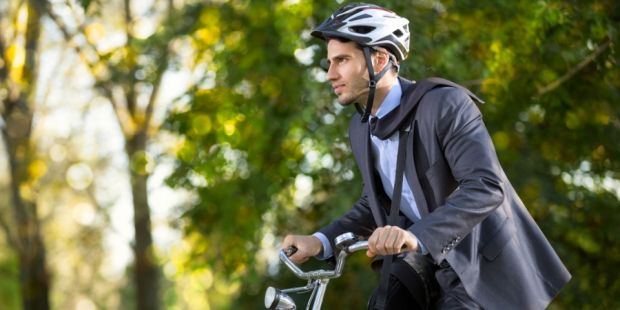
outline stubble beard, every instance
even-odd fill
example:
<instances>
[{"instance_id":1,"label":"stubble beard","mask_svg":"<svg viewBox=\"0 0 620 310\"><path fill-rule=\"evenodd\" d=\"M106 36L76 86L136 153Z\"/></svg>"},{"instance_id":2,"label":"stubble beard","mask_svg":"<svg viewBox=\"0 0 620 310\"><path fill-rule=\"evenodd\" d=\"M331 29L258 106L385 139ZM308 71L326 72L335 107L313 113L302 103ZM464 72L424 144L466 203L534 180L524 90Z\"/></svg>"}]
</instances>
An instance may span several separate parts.
<instances>
[{"instance_id":1,"label":"stubble beard","mask_svg":"<svg viewBox=\"0 0 620 310\"><path fill-rule=\"evenodd\" d=\"M340 95L337 97L337 101L343 106L347 106L353 103L357 103L361 105L361 106L365 106L366 104L365 100L363 100L364 96L363 95L368 93L368 90L363 90L356 94L347 94L349 95L343 94L344 96Z\"/></svg>"}]
</instances>

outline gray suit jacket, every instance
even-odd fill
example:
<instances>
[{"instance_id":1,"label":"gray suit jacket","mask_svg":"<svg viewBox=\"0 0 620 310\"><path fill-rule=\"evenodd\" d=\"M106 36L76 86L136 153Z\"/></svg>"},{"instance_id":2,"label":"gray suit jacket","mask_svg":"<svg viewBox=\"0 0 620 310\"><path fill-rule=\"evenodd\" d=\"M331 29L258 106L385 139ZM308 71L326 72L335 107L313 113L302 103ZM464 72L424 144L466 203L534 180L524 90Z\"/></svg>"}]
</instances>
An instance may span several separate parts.
<instances>
[{"instance_id":1,"label":"gray suit jacket","mask_svg":"<svg viewBox=\"0 0 620 310\"><path fill-rule=\"evenodd\" d=\"M405 174L423 218L407 228L422 242L436 263L446 260L457 273L469 295L485 309L543 309L569 280L571 276L517 195L502 169L480 112L470 97L462 90L452 87L431 89L420 101L408 139ZM362 195L349 211L321 230L331 241L341 233L350 231L368 237L376 227L385 225L390 202L383 191L373 166L368 124L360 122L360 115L355 115L350 122L349 131L350 143L364 182ZM405 96L413 84L407 80L399 79Z\"/></svg>"}]
</instances>

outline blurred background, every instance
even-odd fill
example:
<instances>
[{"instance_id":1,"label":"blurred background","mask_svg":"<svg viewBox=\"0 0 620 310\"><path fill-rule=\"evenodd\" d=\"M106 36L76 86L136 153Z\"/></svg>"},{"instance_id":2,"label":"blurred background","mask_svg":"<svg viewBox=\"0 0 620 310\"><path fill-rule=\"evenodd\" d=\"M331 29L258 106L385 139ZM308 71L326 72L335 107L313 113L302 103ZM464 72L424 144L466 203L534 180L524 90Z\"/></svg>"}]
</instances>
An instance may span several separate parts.
<instances>
[{"instance_id":1,"label":"blurred background","mask_svg":"<svg viewBox=\"0 0 620 310\"><path fill-rule=\"evenodd\" d=\"M312 233L349 208L361 192L361 181L348 148L347 123L355 109L339 107L318 64L326 52L322 43L310 37L309 30L327 17L345 1L308 0L262 1L235 0L1 0L0 5L0 293L0 309L262 309L264 288L303 285L278 263L277 250L286 233ZM503 166L524 202L574 276L549 309L616 309L620 307L620 246L620 85L619 52L620 2L612 0L376 1L411 20L411 54L402 66L402 75L414 80L436 75L459 82L487 101L481 108ZM359 254L350 259L343 277L329 284L325 309L365 309L367 297L377 283L366 256Z\"/></svg>"}]
</instances>

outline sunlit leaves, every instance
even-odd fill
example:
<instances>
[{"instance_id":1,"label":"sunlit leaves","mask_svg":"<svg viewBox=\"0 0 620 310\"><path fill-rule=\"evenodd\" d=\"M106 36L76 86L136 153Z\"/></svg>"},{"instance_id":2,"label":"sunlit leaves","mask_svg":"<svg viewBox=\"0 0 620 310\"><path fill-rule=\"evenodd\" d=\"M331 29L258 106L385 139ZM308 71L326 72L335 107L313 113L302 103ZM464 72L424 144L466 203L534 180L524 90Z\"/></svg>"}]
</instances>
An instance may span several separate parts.
<instances>
[{"instance_id":1,"label":"sunlit leaves","mask_svg":"<svg viewBox=\"0 0 620 310\"><path fill-rule=\"evenodd\" d=\"M10 71L9 75L12 80L18 83L22 82L23 68L25 64L26 53L24 47L20 45L16 44L11 44L8 48L6 52L6 58L9 63L9 69Z\"/></svg>"},{"instance_id":2,"label":"sunlit leaves","mask_svg":"<svg viewBox=\"0 0 620 310\"><path fill-rule=\"evenodd\" d=\"M203 45L207 47L211 46L218 42L220 38L220 19L218 10L214 8L208 8L202 11L199 21L200 21L200 27L195 33L195 35L199 41L199 44Z\"/></svg>"},{"instance_id":3,"label":"sunlit leaves","mask_svg":"<svg viewBox=\"0 0 620 310\"><path fill-rule=\"evenodd\" d=\"M33 160L28 166L28 172L29 178L32 182L36 182L47 173L47 164L42 160Z\"/></svg>"},{"instance_id":4,"label":"sunlit leaves","mask_svg":"<svg viewBox=\"0 0 620 310\"><path fill-rule=\"evenodd\" d=\"M290 29L302 29L305 27L306 19L302 16L308 16L312 13L313 5L312 1L304 0L298 1L283 1L277 4L276 5L276 17L273 23L281 38L278 47L280 52L290 54L303 43L300 41L301 31L290 31Z\"/></svg>"},{"instance_id":5,"label":"sunlit leaves","mask_svg":"<svg viewBox=\"0 0 620 310\"><path fill-rule=\"evenodd\" d=\"M187 210L188 232L200 232L202 238L194 242L209 245L208 250L197 247L191 251L192 265L213 267L214 277L222 279L221 283L241 284L252 287L258 286L256 272L265 268L257 265L254 255L260 247L263 215L271 209L276 201L293 205L292 192L287 191L294 186L295 167L301 159L299 144L301 136L290 133L303 132L304 124L297 122L297 112L308 107L301 104L301 92L304 85L299 74L299 65L295 60L293 53L301 45L298 33L306 25L302 13L309 14L308 9L299 4L262 2L249 7L238 6L234 3L208 6L200 13L203 18L193 37L207 53L212 53L214 63L206 64L215 70L214 87L191 92L190 111L174 113L165 124L166 128L182 135L185 139L179 150L178 168L170 179L170 183L199 189L200 202ZM233 294L238 290L220 289L220 293ZM199 54L195 60L199 62L205 59ZM280 192L289 198L279 200ZM254 279L250 282L241 280L247 277ZM218 292L209 289L210 296Z\"/></svg>"},{"instance_id":6,"label":"sunlit leaves","mask_svg":"<svg viewBox=\"0 0 620 310\"><path fill-rule=\"evenodd\" d=\"M148 175L152 173L154 168L154 161L152 157L148 152L144 151L138 151L131 156L130 163L130 169L134 172L140 175Z\"/></svg>"},{"instance_id":7,"label":"sunlit leaves","mask_svg":"<svg viewBox=\"0 0 620 310\"><path fill-rule=\"evenodd\" d=\"M86 26L84 32L85 30L85 36L89 43L93 44L97 44L105 35L105 27L102 23L95 22Z\"/></svg>"}]
</instances>

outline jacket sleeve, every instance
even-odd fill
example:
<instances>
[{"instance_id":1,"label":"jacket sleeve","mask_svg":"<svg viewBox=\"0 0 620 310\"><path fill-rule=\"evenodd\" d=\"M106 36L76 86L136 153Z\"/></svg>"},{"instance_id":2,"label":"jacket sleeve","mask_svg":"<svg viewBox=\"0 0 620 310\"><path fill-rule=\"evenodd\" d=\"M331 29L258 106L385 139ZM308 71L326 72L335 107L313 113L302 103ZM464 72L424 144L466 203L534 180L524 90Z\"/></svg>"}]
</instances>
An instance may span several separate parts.
<instances>
[{"instance_id":1,"label":"jacket sleeve","mask_svg":"<svg viewBox=\"0 0 620 310\"><path fill-rule=\"evenodd\" d=\"M351 232L359 236L369 237L376 227L368 201L365 186L361 196L346 213L336 220L318 231L322 233L328 238L333 249L335 249L334 243L334 239L341 234Z\"/></svg>"},{"instance_id":2,"label":"jacket sleeve","mask_svg":"<svg viewBox=\"0 0 620 310\"><path fill-rule=\"evenodd\" d=\"M423 244L437 263L443 261L447 254L482 221L501 204L504 199L502 172L492 141L483 122L481 113L473 102L463 91L453 88L443 88L431 92L420 102L419 115L427 125L434 129L434 134L448 166L432 163L426 174L431 187L446 186L439 181L442 177L432 178L437 175L449 173L459 186L445 199L444 204L440 206L409 228ZM423 105L430 108L422 109Z\"/></svg>"}]
</instances>

